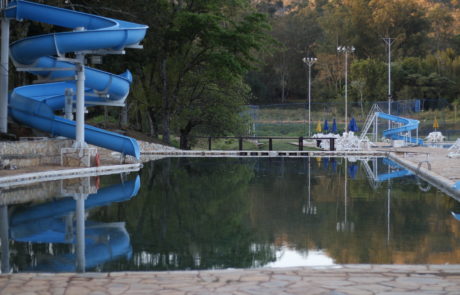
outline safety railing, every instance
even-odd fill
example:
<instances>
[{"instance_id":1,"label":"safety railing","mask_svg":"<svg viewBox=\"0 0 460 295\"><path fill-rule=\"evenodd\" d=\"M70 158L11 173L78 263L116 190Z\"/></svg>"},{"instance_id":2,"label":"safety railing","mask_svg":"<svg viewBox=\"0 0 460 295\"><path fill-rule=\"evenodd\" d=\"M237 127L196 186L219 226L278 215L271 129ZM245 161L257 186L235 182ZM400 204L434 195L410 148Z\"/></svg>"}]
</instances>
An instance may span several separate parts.
<instances>
[{"instance_id":1,"label":"safety railing","mask_svg":"<svg viewBox=\"0 0 460 295\"><path fill-rule=\"evenodd\" d=\"M268 140L268 150L271 151L273 150L273 140L297 140L298 144L298 150L303 151L305 145L303 140L311 140L316 141L316 147L320 147L322 140L329 140L329 151L335 151L335 142L336 138L332 137L324 137L320 138L312 137L281 137L259 136L239 136L241 137L235 136L214 136L210 137L202 136L195 136L194 138L208 139L208 150L212 150L212 139L238 139L238 150L243 150L243 140Z\"/></svg>"}]
</instances>

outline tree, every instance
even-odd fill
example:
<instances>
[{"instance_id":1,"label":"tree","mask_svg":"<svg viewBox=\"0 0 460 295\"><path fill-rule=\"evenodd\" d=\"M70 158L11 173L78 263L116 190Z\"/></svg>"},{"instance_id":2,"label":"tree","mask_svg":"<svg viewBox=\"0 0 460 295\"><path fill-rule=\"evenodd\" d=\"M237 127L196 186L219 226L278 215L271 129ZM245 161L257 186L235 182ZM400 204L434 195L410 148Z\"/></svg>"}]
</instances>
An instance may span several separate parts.
<instances>
[{"instance_id":1,"label":"tree","mask_svg":"<svg viewBox=\"0 0 460 295\"><path fill-rule=\"evenodd\" d=\"M161 3L162 8L158 13L166 17L156 16L160 22L157 27L157 32L150 36L150 44L155 48L150 52L156 56L153 60L155 72L152 76L151 87L157 94L150 97L150 105L161 105L161 111L154 115L161 118L163 142L170 143L171 121L176 119L179 114L191 114L183 111L184 107L192 104L195 110L207 108L207 104L195 103L203 100L203 95L209 95L209 89L204 85L209 77L208 73L225 73L226 78L230 75L241 77L250 70L254 61L253 52L260 49L267 38L266 31L269 27L263 14L250 12L248 1L226 1L223 5L222 1L174 1L158 0L152 2ZM179 127L177 121L173 125L179 130L183 130L184 135L190 133L189 129L196 127L202 120L186 120L179 118L185 125ZM226 92L225 86L232 86L227 83L214 83L214 87L221 87L221 91ZM215 119L213 124L225 124L225 122ZM202 79L197 79L197 75L203 75ZM195 81L200 85L191 85Z\"/></svg>"},{"instance_id":2,"label":"tree","mask_svg":"<svg viewBox=\"0 0 460 295\"><path fill-rule=\"evenodd\" d=\"M399 53L400 56L419 56L426 52L427 44L427 35L430 28L428 20L426 16L427 12L425 8L420 5L414 0L372 0L368 3L373 12L373 22L375 30L380 38L390 37L396 39L395 47L399 49L394 53Z\"/></svg>"},{"instance_id":3,"label":"tree","mask_svg":"<svg viewBox=\"0 0 460 295\"><path fill-rule=\"evenodd\" d=\"M373 59L363 59L359 60L355 60L351 65L350 70L351 81L360 81L365 83L359 86L360 90L363 96L368 100L374 101L381 100L386 96L387 86L387 82L385 79L387 71L386 66L384 62ZM353 82L352 83L353 88Z\"/></svg>"}]
</instances>

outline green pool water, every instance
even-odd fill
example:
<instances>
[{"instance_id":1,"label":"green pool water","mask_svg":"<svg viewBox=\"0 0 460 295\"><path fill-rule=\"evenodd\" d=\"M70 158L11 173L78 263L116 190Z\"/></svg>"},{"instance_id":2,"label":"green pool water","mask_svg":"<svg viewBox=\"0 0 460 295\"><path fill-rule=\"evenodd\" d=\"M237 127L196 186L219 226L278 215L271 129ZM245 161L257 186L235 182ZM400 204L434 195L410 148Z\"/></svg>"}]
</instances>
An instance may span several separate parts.
<instances>
[{"instance_id":1,"label":"green pool water","mask_svg":"<svg viewBox=\"0 0 460 295\"><path fill-rule=\"evenodd\" d=\"M147 163L139 173L141 186L136 195L116 202L95 205L85 211L86 271L130 271L212 269L328 265L348 263L407 264L451 264L460 263L460 222L451 213L460 213L460 204L453 198L448 196L389 161L381 159L369 160L333 158L262 158L170 158ZM54 232L60 232L65 224L73 224L76 216L73 211L62 209L61 216L47 221L37 217L21 239L10 236L9 242L9 271L64 271L62 265L69 264L67 271L73 271L77 250L73 230L68 231L68 242L52 241ZM47 205L35 203L9 206L8 211L10 233L17 233L21 224L17 216L24 215L32 208ZM114 194L122 189L123 185L135 180L137 175L122 176L116 175L102 177L99 181L101 190L111 187ZM95 250L110 253L99 256ZM41 230L40 235L33 232L34 227ZM53 208L62 206L51 202ZM91 203L91 194L85 201ZM124 242L116 245L118 238ZM118 232L112 232L117 225Z\"/></svg>"}]
</instances>

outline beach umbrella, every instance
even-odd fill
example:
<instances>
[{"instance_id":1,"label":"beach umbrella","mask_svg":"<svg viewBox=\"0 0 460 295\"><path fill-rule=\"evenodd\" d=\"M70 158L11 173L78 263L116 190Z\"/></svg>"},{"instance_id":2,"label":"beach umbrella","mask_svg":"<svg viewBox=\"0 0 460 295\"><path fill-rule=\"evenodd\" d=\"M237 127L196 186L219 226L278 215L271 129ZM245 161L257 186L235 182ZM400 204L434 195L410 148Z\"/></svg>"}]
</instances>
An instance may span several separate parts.
<instances>
[{"instance_id":1,"label":"beach umbrella","mask_svg":"<svg viewBox=\"0 0 460 295\"><path fill-rule=\"evenodd\" d=\"M439 124L436 117L435 117L433 125L433 127L435 130L436 132L439 127Z\"/></svg>"},{"instance_id":2,"label":"beach umbrella","mask_svg":"<svg viewBox=\"0 0 460 295\"><path fill-rule=\"evenodd\" d=\"M321 128L321 124L319 120L318 122L315 130L317 133L321 133L322 129Z\"/></svg>"},{"instance_id":3,"label":"beach umbrella","mask_svg":"<svg viewBox=\"0 0 460 295\"><path fill-rule=\"evenodd\" d=\"M353 130L354 132L358 132L359 131L358 126L355 119L353 118L352 117L353 123Z\"/></svg>"},{"instance_id":4,"label":"beach umbrella","mask_svg":"<svg viewBox=\"0 0 460 295\"><path fill-rule=\"evenodd\" d=\"M355 119L354 118L353 116L349 123L349 128L348 126L349 131L357 132L358 131L358 127Z\"/></svg>"},{"instance_id":5,"label":"beach umbrella","mask_svg":"<svg viewBox=\"0 0 460 295\"><path fill-rule=\"evenodd\" d=\"M327 118L324 122L323 131L324 129L325 133L327 133L329 129Z\"/></svg>"},{"instance_id":6,"label":"beach umbrella","mask_svg":"<svg viewBox=\"0 0 460 295\"><path fill-rule=\"evenodd\" d=\"M334 117L333 121L332 128L331 132L335 134L336 132L337 134L337 127L336 120Z\"/></svg>"}]
</instances>

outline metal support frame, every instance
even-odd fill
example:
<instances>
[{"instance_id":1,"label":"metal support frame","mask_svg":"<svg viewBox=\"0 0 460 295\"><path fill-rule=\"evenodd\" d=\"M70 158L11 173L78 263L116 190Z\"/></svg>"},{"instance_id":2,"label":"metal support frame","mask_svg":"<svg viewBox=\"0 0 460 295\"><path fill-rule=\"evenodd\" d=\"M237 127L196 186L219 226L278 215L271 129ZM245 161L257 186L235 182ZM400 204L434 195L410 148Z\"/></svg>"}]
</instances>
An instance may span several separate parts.
<instances>
[{"instance_id":1,"label":"metal support frame","mask_svg":"<svg viewBox=\"0 0 460 295\"><path fill-rule=\"evenodd\" d=\"M1 2L2 15L1 22L1 43L0 47L1 52L0 57L0 133L8 133L8 128L7 124L8 122L8 83L9 61L9 50L10 28L10 20L3 16L3 11L7 6L9 1L3 0Z\"/></svg>"},{"instance_id":2,"label":"metal support frame","mask_svg":"<svg viewBox=\"0 0 460 295\"><path fill-rule=\"evenodd\" d=\"M77 57L80 62L76 65L77 67L76 102L76 135L75 142L73 147L78 148L84 148L88 146L85 142L84 125L85 101L85 85L84 58L84 54L77 53Z\"/></svg>"},{"instance_id":3,"label":"metal support frame","mask_svg":"<svg viewBox=\"0 0 460 295\"><path fill-rule=\"evenodd\" d=\"M69 120L73 120L73 95L74 97L73 89L71 88L67 88L65 91L65 108L64 110L65 114L65 118Z\"/></svg>"}]
</instances>

